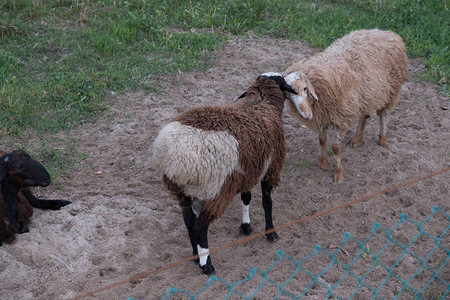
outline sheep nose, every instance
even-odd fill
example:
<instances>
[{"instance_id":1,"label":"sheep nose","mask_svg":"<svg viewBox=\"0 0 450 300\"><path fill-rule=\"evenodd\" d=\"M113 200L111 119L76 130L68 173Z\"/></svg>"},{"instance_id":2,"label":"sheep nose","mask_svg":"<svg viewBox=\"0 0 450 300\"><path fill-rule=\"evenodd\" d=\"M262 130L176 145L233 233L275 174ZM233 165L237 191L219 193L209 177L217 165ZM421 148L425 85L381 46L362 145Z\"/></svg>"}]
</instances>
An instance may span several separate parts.
<instances>
[{"instance_id":1,"label":"sheep nose","mask_svg":"<svg viewBox=\"0 0 450 300\"><path fill-rule=\"evenodd\" d=\"M308 113L304 113L304 112L301 114L303 118L307 121L310 121L312 118L312 112Z\"/></svg>"},{"instance_id":2,"label":"sheep nose","mask_svg":"<svg viewBox=\"0 0 450 300\"><path fill-rule=\"evenodd\" d=\"M39 178L39 184L37 184L43 187L47 187L46 186L50 185L51 181L51 178L49 173L43 168L42 167L41 172Z\"/></svg>"},{"instance_id":3,"label":"sheep nose","mask_svg":"<svg viewBox=\"0 0 450 300\"><path fill-rule=\"evenodd\" d=\"M46 186L50 185L51 181L50 177L49 177L45 179L41 182L41 186L43 187L47 187Z\"/></svg>"}]
</instances>

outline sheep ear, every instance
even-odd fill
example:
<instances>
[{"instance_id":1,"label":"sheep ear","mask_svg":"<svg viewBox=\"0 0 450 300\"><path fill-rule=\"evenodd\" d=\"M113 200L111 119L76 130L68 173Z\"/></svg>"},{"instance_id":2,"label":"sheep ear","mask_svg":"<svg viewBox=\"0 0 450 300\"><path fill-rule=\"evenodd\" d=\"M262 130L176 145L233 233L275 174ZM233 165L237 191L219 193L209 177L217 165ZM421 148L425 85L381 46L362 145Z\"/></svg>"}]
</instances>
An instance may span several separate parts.
<instances>
[{"instance_id":1,"label":"sheep ear","mask_svg":"<svg viewBox=\"0 0 450 300\"><path fill-rule=\"evenodd\" d=\"M309 80L310 79L306 78L305 79L308 90L309 93L317 100L319 100L318 97L315 92L314 88L312 84Z\"/></svg>"},{"instance_id":2,"label":"sheep ear","mask_svg":"<svg viewBox=\"0 0 450 300\"><path fill-rule=\"evenodd\" d=\"M237 98L238 99L245 98L246 97L246 93L245 91L242 95Z\"/></svg>"},{"instance_id":3,"label":"sheep ear","mask_svg":"<svg viewBox=\"0 0 450 300\"><path fill-rule=\"evenodd\" d=\"M293 87L286 83L284 83L280 85L281 92L282 91L286 91L293 94L298 94L294 89Z\"/></svg>"}]
</instances>

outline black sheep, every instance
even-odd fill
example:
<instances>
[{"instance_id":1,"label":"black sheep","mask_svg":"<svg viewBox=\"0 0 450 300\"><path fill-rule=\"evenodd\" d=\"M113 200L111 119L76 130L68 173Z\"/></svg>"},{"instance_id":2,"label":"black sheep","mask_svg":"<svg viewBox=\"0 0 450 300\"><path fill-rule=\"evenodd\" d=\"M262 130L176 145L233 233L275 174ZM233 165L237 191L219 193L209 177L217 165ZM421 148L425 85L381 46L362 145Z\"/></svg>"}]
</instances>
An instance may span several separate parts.
<instances>
[{"instance_id":1,"label":"black sheep","mask_svg":"<svg viewBox=\"0 0 450 300\"><path fill-rule=\"evenodd\" d=\"M71 203L70 201L62 200L43 200L36 198L28 187L35 186L48 186L51 182L50 176L47 171L40 163L33 159L24 150L17 150L7 153L0 151L0 246L3 242L10 243L15 239L15 233L24 233L29 231L27 225L33 213L33 207L44 209L58 210L62 207Z\"/></svg>"}]
</instances>

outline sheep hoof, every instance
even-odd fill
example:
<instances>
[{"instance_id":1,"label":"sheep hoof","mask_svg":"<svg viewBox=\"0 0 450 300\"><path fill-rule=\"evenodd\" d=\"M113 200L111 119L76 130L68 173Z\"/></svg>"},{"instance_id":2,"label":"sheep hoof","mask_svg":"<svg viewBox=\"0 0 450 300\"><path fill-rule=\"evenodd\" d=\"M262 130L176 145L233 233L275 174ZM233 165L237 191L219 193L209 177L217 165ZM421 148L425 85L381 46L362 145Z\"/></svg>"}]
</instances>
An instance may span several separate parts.
<instances>
[{"instance_id":1,"label":"sheep hoof","mask_svg":"<svg viewBox=\"0 0 450 300\"><path fill-rule=\"evenodd\" d=\"M355 147L359 146L361 141L362 137L361 135L356 135L352 138L351 143L351 145Z\"/></svg>"},{"instance_id":2,"label":"sheep hoof","mask_svg":"<svg viewBox=\"0 0 450 300\"><path fill-rule=\"evenodd\" d=\"M266 235L268 241L269 240L271 242L275 242L279 240L279 237L276 232L272 232L272 233Z\"/></svg>"},{"instance_id":3,"label":"sheep hoof","mask_svg":"<svg viewBox=\"0 0 450 300\"><path fill-rule=\"evenodd\" d=\"M248 223L242 223L240 227L240 233L243 235L249 236L251 234L252 230L251 225Z\"/></svg>"},{"instance_id":4,"label":"sheep hoof","mask_svg":"<svg viewBox=\"0 0 450 300\"><path fill-rule=\"evenodd\" d=\"M318 166L319 168L319 169L323 170L327 170L328 159L325 159L321 158Z\"/></svg>"},{"instance_id":5,"label":"sheep hoof","mask_svg":"<svg viewBox=\"0 0 450 300\"><path fill-rule=\"evenodd\" d=\"M19 235L20 234L21 234L29 232L29 230L26 224L24 223L20 223Z\"/></svg>"},{"instance_id":6,"label":"sheep hoof","mask_svg":"<svg viewBox=\"0 0 450 300\"><path fill-rule=\"evenodd\" d=\"M203 274L209 275L207 276L215 275L215 269L211 262L211 260L209 256L206 263L204 266L200 266L201 270L202 268Z\"/></svg>"},{"instance_id":7,"label":"sheep hoof","mask_svg":"<svg viewBox=\"0 0 450 300\"><path fill-rule=\"evenodd\" d=\"M211 266L207 268L206 266L201 267L204 274L208 276L216 275L215 274L215 270L214 266L211 265Z\"/></svg>"},{"instance_id":8,"label":"sheep hoof","mask_svg":"<svg viewBox=\"0 0 450 300\"><path fill-rule=\"evenodd\" d=\"M57 202L56 202L54 210L59 210L63 207L68 205L72 203L71 201L63 200L57 200Z\"/></svg>"},{"instance_id":9,"label":"sheep hoof","mask_svg":"<svg viewBox=\"0 0 450 300\"><path fill-rule=\"evenodd\" d=\"M338 168L335 169L334 178L334 182L339 183L340 183L345 180L344 173L344 169L342 168L338 169Z\"/></svg>"},{"instance_id":10,"label":"sheep hoof","mask_svg":"<svg viewBox=\"0 0 450 300\"><path fill-rule=\"evenodd\" d=\"M384 136L379 136L379 145L385 148L387 148L387 144L386 135L382 135Z\"/></svg>"}]
</instances>

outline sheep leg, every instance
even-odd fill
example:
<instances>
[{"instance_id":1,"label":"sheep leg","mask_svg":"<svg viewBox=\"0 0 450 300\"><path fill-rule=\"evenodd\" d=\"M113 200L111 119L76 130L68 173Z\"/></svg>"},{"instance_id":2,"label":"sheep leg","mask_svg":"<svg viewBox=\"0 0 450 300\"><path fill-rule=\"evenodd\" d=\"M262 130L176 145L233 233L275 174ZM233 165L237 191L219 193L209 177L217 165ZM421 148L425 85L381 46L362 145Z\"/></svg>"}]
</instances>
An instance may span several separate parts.
<instances>
[{"instance_id":1,"label":"sheep leg","mask_svg":"<svg viewBox=\"0 0 450 300\"><path fill-rule=\"evenodd\" d=\"M208 213L204 211L202 211L199 216L196 220L193 227L193 233L194 241L198 244L196 245L199 258L199 265L203 272L205 274L209 276L215 274L215 269L212 264L209 252L207 235L210 222L212 221Z\"/></svg>"},{"instance_id":2,"label":"sheep leg","mask_svg":"<svg viewBox=\"0 0 450 300\"><path fill-rule=\"evenodd\" d=\"M267 231L272 229L274 228L272 218L272 201L271 194L272 188L273 186L267 181L262 180L261 184L262 194L262 202L265 214L265 218L266 226L265 230ZM276 242L279 238L276 232L272 232L267 234L266 235L267 239L272 242Z\"/></svg>"},{"instance_id":3,"label":"sheep leg","mask_svg":"<svg viewBox=\"0 0 450 300\"><path fill-rule=\"evenodd\" d=\"M182 201L180 204L182 208L184 222L186 227L187 228L189 237L193 250L192 254L194 256L198 254L197 247L197 243L194 238L194 232L193 228L197 218L191 206L191 199L188 197L184 197ZM198 258L194 260L195 263L199 263L199 259Z\"/></svg>"},{"instance_id":4,"label":"sheep leg","mask_svg":"<svg viewBox=\"0 0 450 300\"><path fill-rule=\"evenodd\" d=\"M35 208L54 210L58 210L62 207L67 206L65 205L71 204L71 202L66 200L54 200L40 199L36 197L32 194L31 190L27 188L23 188L20 190L28 201L31 206Z\"/></svg>"},{"instance_id":5,"label":"sheep leg","mask_svg":"<svg viewBox=\"0 0 450 300\"><path fill-rule=\"evenodd\" d=\"M252 231L250 223L249 208L250 203L251 199L251 192L244 192L246 193L241 193L242 207L243 208L242 221L240 228L241 235L242 234L247 236L250 235Z\"/></svg>"},{"instance_id":6,"label":"sheep leg","mask_svg":"<svg viewBox=\"0 0 450 300\"><path fill-rule=\"evenodd\" d=\"M202 210L204 202L197 199L192 199L189 197L184 196L179 203L182 208L184 221L187 228L190 240L193 250L193 256L199 255L200 256L193 261L198 263L204 274L210 275L214 274L215 269L211 262L209 254L207 235L209 225L214 219L207 211Z\"/></svg>"},{"instance_id":7,"label":"sheep leg","mask_svg":"<svg viewBox=\"0 0 450 300\"><path fill-rule=\"evenodd\" d=\"M351 145L356 146L357 146L360 144L362 137L363 139L364 128L365 130L366 120L371 116L369 115L363 115L359 117L359 120L356 129L355 135L352 139L351 141Z\"/></svg>"},{"instance_id":8,"label":"sheep leg","mask_svg":"<svg viewBox=\"0 0 450 300\"><path fill-rule=\"evenodd\" d=\"M26 224L27 223L21 222L19 224L19 232L17 233L21 234L29 232L29 230Z\"/></svg>"},{"instance_id":9,"label":"sheep leg","mask_svg":"<svg viewBox=\"0 0 450 300\"><path fill-rule=\"evenodd\" d=\"M319 134L319 142L321 150L320 162L319 163L319 168L323 170L327 170L328 158L326 146L327 144L327 128L321 128Z\"/></svg>"},{"instance_id":10,"label":"sheep leg","mask_svg":"<svg viewBox=\"0 0 450 300\"><path fill-rule=\"evenodd\" d=\"M341 161L341 144L343 140L344 140L346 135L346 131L342 132L340 130L336 129L336 133L335 138L337 139L333 142L332 146L332 150L334 154L334 157L336 161L336 165L334 175L334 182L339 183L343 181L345 179L344 174L344 170Z\"/></svg>"},{"instance_id":11,"label":"sheep leg","mask_svg":"<svg viewBox=\"0 0 450 300\"><path fill-rule=\"evenodd\" d=\"M379 141L379 145L385 148L387 147L386 135L387 131L387 126L388 114L386 110L382 109L377 111L377 115L379 116L380 122Z\"/></svg>"}]
</instances>

